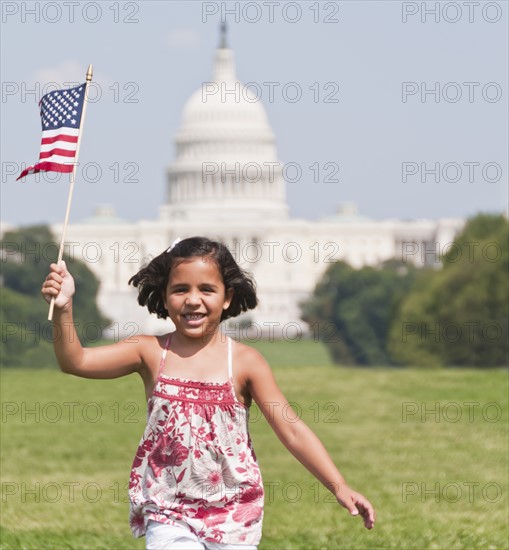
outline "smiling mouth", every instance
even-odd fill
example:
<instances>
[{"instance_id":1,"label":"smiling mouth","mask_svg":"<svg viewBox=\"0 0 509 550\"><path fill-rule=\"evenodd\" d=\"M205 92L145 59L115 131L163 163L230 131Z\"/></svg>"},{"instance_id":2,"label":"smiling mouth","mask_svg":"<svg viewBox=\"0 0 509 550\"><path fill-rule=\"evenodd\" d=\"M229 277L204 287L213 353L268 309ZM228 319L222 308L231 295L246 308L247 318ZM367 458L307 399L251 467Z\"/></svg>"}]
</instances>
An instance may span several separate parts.
<instances>
[{"instance_id":1,"label":"smiling mouth","mask_svg":"<svg viewBox=\"0 0 509 550\"><path fill-rule=\"evenodd\" d=\"M205 317L205 314L201 313L190 313L188 314L184 314L183 317L187 320L194 321L199 320Z\"/></svg>"}]
</instances>

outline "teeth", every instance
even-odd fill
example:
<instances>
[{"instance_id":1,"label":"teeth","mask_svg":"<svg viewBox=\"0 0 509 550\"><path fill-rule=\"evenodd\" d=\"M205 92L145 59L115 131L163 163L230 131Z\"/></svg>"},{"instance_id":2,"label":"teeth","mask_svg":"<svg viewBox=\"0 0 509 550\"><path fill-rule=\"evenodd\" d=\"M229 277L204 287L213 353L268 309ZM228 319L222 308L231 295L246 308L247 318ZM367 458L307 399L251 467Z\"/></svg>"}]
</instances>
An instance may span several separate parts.
<instances>
[{"instance_id":1,"label":"teeth","mask_svg":"<svg viewBox=\"0 0 509 550\"><path fill-rule=\"evenodd\" d=\"M197 320L202 318L203 316L203 314L189 314L185 315L186 318L192 320Z\"/></svg>"}]
</instances>

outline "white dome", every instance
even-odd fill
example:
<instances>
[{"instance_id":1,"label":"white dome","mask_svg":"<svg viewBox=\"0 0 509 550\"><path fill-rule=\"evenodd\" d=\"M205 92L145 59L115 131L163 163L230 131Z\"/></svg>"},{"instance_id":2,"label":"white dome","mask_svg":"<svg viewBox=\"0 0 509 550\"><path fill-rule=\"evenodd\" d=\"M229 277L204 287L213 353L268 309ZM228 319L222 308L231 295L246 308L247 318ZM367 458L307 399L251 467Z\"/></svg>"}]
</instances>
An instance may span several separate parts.
<instances>
[{"instance_id":1,"label":"white dome","mask_svg":"<svg viewBox=\"0 0 509 550\"><path fill-rule=\"evenodd\" d=\"M185 104L180 128L175 138L176 156L168 170L168 202L161 210L162 217L175 220L194 219L217 220L219 210L226 219L236 223L241 220L286 219L288 214L281 164L278 160L274 137L264 108L256 94L256 88L244 86L236 77L233 51L223 46L216 51L213 75L212 79L204 82Z\"/></svg>"},{"instance_id":2,"label":"white dome","mask_svg":"<svg viewBox=\"0 0 509 550\"><path fill-rule=\"evenodd\" d=\"M202 138L217 139L225 136L238 138L274 140L274 136L269 124L265 110L254 86L245 87L236 77L233 51L229 49L217 49L213 78L202 83L202 87L195 91L184 106L181 127L177 135L177 143Z\"/></svg>"}]
</instances>

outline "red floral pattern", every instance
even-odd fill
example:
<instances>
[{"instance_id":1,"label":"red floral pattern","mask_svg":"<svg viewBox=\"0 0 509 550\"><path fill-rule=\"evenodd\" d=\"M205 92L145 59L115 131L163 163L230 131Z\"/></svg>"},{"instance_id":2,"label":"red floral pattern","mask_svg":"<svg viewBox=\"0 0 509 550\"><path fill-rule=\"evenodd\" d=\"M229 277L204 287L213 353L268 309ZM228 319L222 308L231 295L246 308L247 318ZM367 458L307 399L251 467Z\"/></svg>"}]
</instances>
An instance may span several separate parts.
<instances>
[{"instance_id":1,"label":"red floral pattern","mask_svg":"<svg viewBox=\"0 0 509 550\"><path fill-rule=\"evenodd\" d=\"M129 487L130 509L129 524L134 537L144 536L148 519L170 524L183 522L202 540L212 542L257 545L261 538L264 495L262 479L248 430L249 410L236 399L232 381L222 383L190 381L167 377L161 373L147 407L147 424L132 464Z\"/></svg>"}]
</instances>

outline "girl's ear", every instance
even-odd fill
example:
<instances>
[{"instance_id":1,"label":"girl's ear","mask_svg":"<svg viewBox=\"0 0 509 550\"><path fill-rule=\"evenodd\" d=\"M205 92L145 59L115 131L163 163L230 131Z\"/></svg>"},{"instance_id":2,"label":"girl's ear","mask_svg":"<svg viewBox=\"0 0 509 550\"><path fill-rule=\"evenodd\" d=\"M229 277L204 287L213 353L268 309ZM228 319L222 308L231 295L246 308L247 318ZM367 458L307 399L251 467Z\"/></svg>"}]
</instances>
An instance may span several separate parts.
<instances>
[{"instance_id":1,"label":"girl's ear","mask_svg":"<svg viewBox=\"0 0 509 550\"><path fill-rule=\"evenodd\" d=\"M231 288L225 291L225 301L223 305L223 310L227 310L230 305L234 295L234 290L235 289Z\"/></svg>"}]
</instances>

